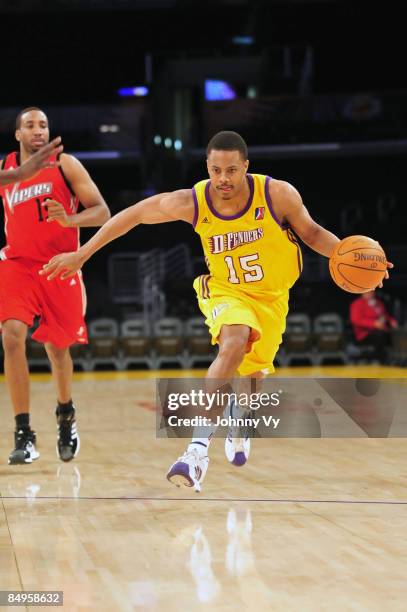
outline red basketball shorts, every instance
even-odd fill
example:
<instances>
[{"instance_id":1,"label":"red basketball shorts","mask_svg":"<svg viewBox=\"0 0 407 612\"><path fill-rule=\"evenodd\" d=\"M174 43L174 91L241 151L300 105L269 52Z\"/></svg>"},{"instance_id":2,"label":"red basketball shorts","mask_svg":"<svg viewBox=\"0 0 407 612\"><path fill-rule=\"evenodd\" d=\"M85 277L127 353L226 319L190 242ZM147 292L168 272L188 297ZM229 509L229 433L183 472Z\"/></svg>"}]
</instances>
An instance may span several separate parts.
<instances>
[{"instance_id":1,"label":"red basketball shorts","mask_svg":"<svg viewBox=\"0 0 407 612\"><path fill-rule=\"evenodd\" d=\"M29 327L33 325L34 317L40 316L40 322L32 337L40 343L51 343L60 349L76 343L87 344L87 332L84 318L86 307L86 295L80 271L72 277L65 280L57 278L51 281L47 280L46 276L40 276L38 272L42 267L42 263L23 259L0 260L0 319L2 323L10 319L15 319L26 323Z\"/></svg>"}]
</instances>

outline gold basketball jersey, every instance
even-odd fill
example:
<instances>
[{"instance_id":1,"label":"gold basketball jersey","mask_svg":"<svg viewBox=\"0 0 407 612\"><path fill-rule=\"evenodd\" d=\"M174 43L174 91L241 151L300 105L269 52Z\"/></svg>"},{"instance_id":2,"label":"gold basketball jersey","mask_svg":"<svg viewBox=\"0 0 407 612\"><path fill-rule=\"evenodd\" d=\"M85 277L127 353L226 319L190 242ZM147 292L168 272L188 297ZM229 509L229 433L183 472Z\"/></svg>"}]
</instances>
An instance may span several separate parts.
<instances>
[{"instance_id":1,"label":"gold basketball jersey","mask_svg":"<svg viewBox=\"0 0 407 612\"><path fill-rule=\"evenodd\" d=\"M298 278L302 269L302 258L300 248L295 236L289 228L280 223L274 211L268 189L270 177L257 174L247 174L250 191L249 199L244 209L234 216L225 216L216 211L210 197L210 180L204 180L197 183L193 189L195 208L194 228L201 238L204 252L209 269L210 279L204 279L209 292L211 278L238 290L250 293L271 293L277 295L288 290Z\"/></svg>"}]
</instances>

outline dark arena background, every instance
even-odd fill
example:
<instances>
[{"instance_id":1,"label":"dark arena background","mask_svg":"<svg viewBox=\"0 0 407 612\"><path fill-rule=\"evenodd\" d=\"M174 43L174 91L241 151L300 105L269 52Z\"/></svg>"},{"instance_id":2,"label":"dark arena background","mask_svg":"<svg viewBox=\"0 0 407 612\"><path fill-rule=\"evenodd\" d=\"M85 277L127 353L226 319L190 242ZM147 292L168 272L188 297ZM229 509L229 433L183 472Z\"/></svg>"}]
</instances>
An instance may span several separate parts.
<instances>
[{"instance_id":1,"label":"dark arena background","mask_svg":"<svg viewBox=\"0 0 407 612\"><path fill-rule=\"evenodd\" d=\"M67 610L195 610L356 611L404 610L407 597L404 566L406 541L405 418L402 414L407 362L407 178L407 97L405 28L400 3L364 3L340 1L275 0L1 0L0 160L18 147L14 137L16 115L25 107L38 106L48 115L51 137L61 135L65 151L81 160L114 214L153 194L189 188L206 177L206 144L220 130L238 131L249 145L249 171L288 181L298 189L313 219L340 238L360 234L378 240L394 268L376 293L395 324L389 332L384 352L355 336L350 314L356 295L341 290L331 278L327 259L302 244L303 273L291 291L286 331L275 361L278 390L291 378L290 401L280 406L296 416L275 439L253 439L249 463L240 468L226 462L223 438L212 441L209 471L199 496L190 488L172 486L166 479L167 470L188 445L182 434L161 434L155 379L202 378L218 351L211 343L192 285L195 276L208 273L199 236L184 222L142 225L98 251L82 268L87 295L88 345L71 347L74 369L73 394L82 449L74 461L63 464L55 453L55 391L45 348L31 338L39 319L28 332L26 345L31 384L32 427L37 431L39 460L29 465L7 465L13 442L14 421L5 376L1 374L0 509L0 605L30 606L47 600L27 598L35 593L63 592L63 600L53 601ZM314 435L303 431L301 418L312 413ZM85 227L80 233L82 245L97 231ZM354 387L350 396L341 380ZM394 402L386 403L390 387Z\"/></svg>"}]
</instances>

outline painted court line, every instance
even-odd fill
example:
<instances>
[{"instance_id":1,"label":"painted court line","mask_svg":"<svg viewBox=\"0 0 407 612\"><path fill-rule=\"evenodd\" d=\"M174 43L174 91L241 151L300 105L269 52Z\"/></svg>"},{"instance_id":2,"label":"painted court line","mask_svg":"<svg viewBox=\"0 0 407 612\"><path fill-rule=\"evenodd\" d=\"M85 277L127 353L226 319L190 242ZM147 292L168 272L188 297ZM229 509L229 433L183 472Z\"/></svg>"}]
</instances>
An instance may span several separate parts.
<instances>
[{"instance_id":1,"label":"painted court line","mask_svg":"<svg viewBox=\"0 0 407 612\"><path fill-rule=\"evenodd\" d=\"M407 505L407 501L403 501L397 500L393 501L389 500L354 500L294 499L253 498L206 498L199 496L173 498L165 497L131 496L105 497L83 496L37 496L33 497L25 496L6 496L0 495L0 499L31 500L29 501L42 500L49 500L102 501L164 501L168 502L177 501L189 501L194 502L198 501L205 502L243 502L276 503L323 504L368 505Z\"/></svg>"}]
</instances>

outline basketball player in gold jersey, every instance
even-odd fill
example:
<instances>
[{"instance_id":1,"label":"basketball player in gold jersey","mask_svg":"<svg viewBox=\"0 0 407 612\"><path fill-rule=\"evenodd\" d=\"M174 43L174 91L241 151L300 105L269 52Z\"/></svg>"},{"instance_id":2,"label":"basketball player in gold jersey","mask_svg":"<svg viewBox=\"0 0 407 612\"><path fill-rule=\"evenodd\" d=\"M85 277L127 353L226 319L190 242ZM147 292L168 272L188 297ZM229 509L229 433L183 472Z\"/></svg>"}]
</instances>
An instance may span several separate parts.
<instances>
[{"instance_id":1,"label":"basketball player in gold jersey","mask_svg":"<svg viewBox=\"0 0 407 612\"><path fill-rule=\"evenodd\" d=\"M288 307L289 290L301 274L302 258L296 236L321 255L329 257L339 239L319 225L311 218L296 189L287 182L260 175L248 173L248 154L246 144L238 133L225 131L215 135L207 146L207 165L209 179L197 183L193 188L155 195L132 206L114 216L78 252L54 256L41 272L51 280L58 276L66 278L72 275L101 247L140 224L152 224L182 220L192 225L201 238L210 273L197 278L193 284L214 344L218 343L220 351L206 374L209 379L231 379L237 372L243 376L261 378L274 371L273 361L282 339ZM167 475L168 479L178 485L182 484L199 490L207 470L209 438L194 438L186 451L171 467ZM250 440L228 437L225 443L227 458L236 465L243 465L248 457Z\"/></svg>"}]
</instances>

